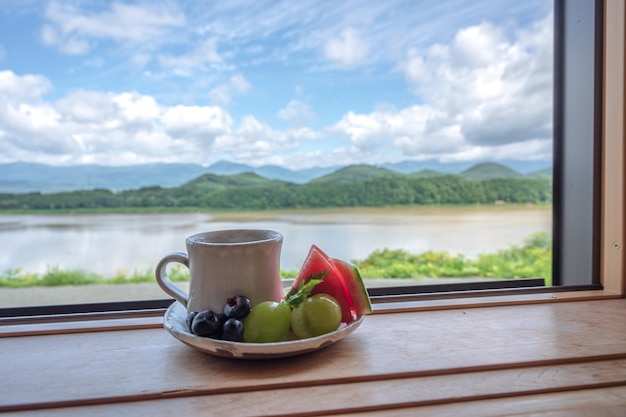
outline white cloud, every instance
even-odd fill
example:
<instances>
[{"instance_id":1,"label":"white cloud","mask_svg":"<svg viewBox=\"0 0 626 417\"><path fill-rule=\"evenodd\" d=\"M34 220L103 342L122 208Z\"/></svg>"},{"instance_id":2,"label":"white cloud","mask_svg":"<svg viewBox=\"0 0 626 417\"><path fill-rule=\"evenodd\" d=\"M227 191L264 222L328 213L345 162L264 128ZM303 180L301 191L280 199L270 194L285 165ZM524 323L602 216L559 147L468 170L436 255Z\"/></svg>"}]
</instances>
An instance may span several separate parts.
<instances>
[{"instance_id":1,"label":"white cloud","mask_svg":"<svg viewBox=\"0 0 626 417\"><path fill-rule=\"evenodd\" d=\"M275 130L267 124L260 121L255 116L245 116L241 121L237 128L228 134L216 138L215 145L215 151L232 155L235 160L256 165L263 161L274 158L276 154L296 150L303 141L311 141L318 140L320 135L312 130L305 128L289 129L285 131Z\"/></svg>"},{"instance_id":2,"label":"white cloud","mask_svg":"<svg viewBox=\"0 0 626 417\"><path fill-rule=\"evenodd\" d=\"M485 22L479 25L468 27L460 30L456 35L453 43L450 48L450 54L451 64L461 66L465 68L487 68L495 62L499 61L499 57L506 53L508 46L501 29L488 22Z\"/></svg>"},{"instance_id":3,"label":"white cloud","mask_svg":"<svg viewBox=\"0 0 626 417\"><path fill-rule=\"evenodd\" d=\"M293 169L303 169L321 167L330 167L354 164L370 164L375 165L381 162L380 156L384 157L387 155L379 155L368 153L359 154L357 150L351 147L334 147L331 149L321 149L299 152L296 154L288 154L279 158L275 163L289 167Z\"/></svg>"},{"instance_id":4,"label":"white cloud","mask_svg":"<svg viewBox=\"0 0 626 417\"><path fill-rule=\"evenodd\" d=\"M40 98L52 88L51 83L44 77L37 75L18 76L11 71L0 71L0 137L3 150L16 150L28 153L58 155L72 150L72 143L68 143L62 133L61 124L62 115L51 105ZM9 155L15 155L11 151Z\"/></svg>"},{"instance_id":5,"label":"white cloud","mask_svg":"<svg viewBox=\"0 0 626 417\"><path fill-rule=\"evenodd\" d=\"M166 132L173 138L194 141L206 145L210 145L218 135L226 133L229 129L232 123L230 116L218 107L184 106L178 105L165 111L161 120Z\"/></svg>"},{"instance_id":6,"label":"white cloud","mask_svg":"<svg viewBox=\"0 0 626 417\"><path fill-rule=\"evenodd\" d=\"M10 104L5 107L2 119L2 123L5 128L12 130L13 136L16 142L32 149L41 149L47 152L60 145L63 150L68 149L63 144L63 138L55 137L55 133L59 133L61 115L52 107L47 105L33 105L24 103L16 106ZM47 139L55 142L53 143L47 143ZM28 136L32 135L32 139Z\"/></svg>"},{"instance_id":7,"label":"white cloud","mask_svg":"<svg viewBox=\"0 0 626 417\"><path fill-rule=\"evenodd\" d=\"M108 95L96 92L82 90L70 94L58 101L55 106L65 120L77 123L91 123L102 124L117 118L117 107Z\"/></svg>"},{"instance_id":8,"label":"white cloud","mask_svg":"<svg viewBox=\"0 0 626 417\"><path fill-rule=\"evenodd\" d=\"M551 139L534 139L521 142L491 146L466 146L462 148L452 150L439 158L441 162L469 162L479 160L500 160L504 159L527 160L539 160L544 161L552 156L553 144Z\"/></svg>"},{"instance_id":9,"label":"white cloud","mask_svg":"<svg viewBox=\"0 0 626 417\"><path fill-rule=\"evenodd\" d=\"M127 93L116 94L111 97L112 102L116 104L119 110L119 113L124 120L130 123L140 123L147 124L158 119L161 115L162 110L161 108L153 97L139 94L134 92L130 93L126 92Z\"/></svg>"},{"instance_id":10,"label":"white cloud","mask_svg":"<svg viewBox=\"0 0 626 417\"><path fill-rule=\"evenodd\" d=\"M241 74L237 74L230 77L228 81L213 88L209 93L209 97L212 103L213 104L218 106L227 107L231 104L233 95L238 95L246 93L251 87L247 80Z\"/></svg>"},{"instance_id":11,"label":"white cloud","mask_svg":"<svg viewBox=\"0 0 626 417\"><path fill-rule=\"evenodd\" d=\"M316 116L313 110L308 104L298 100L291 100L286 107L280 110L277 115L280 119L291 123L296 126L301 126L307 123L316 121Z\"/></svg>"},{"instance_id":12,"label":"white cloud","mask_svg":"<svg viewBox=\"0 0 626 417\"><path fill-rule=\"evenodd\" d=\"M184 14L171 3L146 3L138 5L113 2L107 9L95 12L88 13L71 4L51 1L44 12L47 23L42 29L41 38L45 44L58 47L62 52L70 54L83 54L88 52L90 48L90 40L105 39L134 44L154 40L173 28L182 26L186 21Z\"/></svg>"},{"instance_id":13,"label":"white cloud","mask_svg":"<svg viewBox=\"0 0 626 417\"><path fill-rule=\"evenodd\" d=\"M450 45L434 45L424 52L410 50L401 66L408 80L429 105L448 114L448 119L458 121L461 132L468 143L480 145L495 145L551 137L552 103L552 57L551 44L545 40L551 39L551 19L544 19L527 30L516 33L516 39L510 41L501 30L488 23L460 30Z\"/></svg>"},{"instance_id":14,"label":"white cloud","mask_svg":"<svg viewBox=\"0 0 626 417\"><path fill-rule=\"evenodd\" d=\"M205 39L199 43L188 53L176 56L163 54L159 55L158 59L162 67L172 70L176 75L188 77L192 75L198 70L205 70L217 64L222 63L222 59L217 50L217 38Z\"/></svg>"},{"instance_id":15,"label":"white cloud","mask_svg":"<svg viewBox=\"0 0 626 417\"><path fill-rule=\"evenodd\" d=\"M87 53L89 50L89 44L85 39L77 38L76 36L70 35L63 36L61 32L51 25L44 25L41 31L41 39L44 44L57 46L61 52L70 55L81 55Z\"/></svg>"},{"instance_id":16,"label":"white cloud","mask_svg":"<svg viewBox=\"0 0 626 417\"><path fill-rule=\"evenodd\" d=\"M350 67L359 63L366 58L369 49L367 44L356 29L352 28L345 28L338 37L327 40L324 46L324 54L325 58L342 66Z\"/></svg>"},{"instance_id":17,"label":"white cloud","mask_svg":"<svg viewBox=\"0 0 626 417\"><path fill-rule=\"evenodd\" d=\"M215 144L217 152L227 153L236 156L236 160L253 160L260 156L265 156L271 153L272 149L271 143L273 138L275 138L274 131L267 125L259 121L254 116L245 116L242 120L239 126L234 132L218 137Z\"/></svg>"},{"instance_id":18,"label":"white cloud","mask_svg":"<svg viewBox=\"0 0 626 417\"><path fill-rule=\"evenodd\" d=\"M97 163L114 165L163 161L185 161L199 163L213 162L217 155L229 154L241 161L256 164L267 158L275 158L278 152L288 152L297 149L303 141L319 140L320 134L304 127L278 131L253 116L244 116L237 125L226 110L217 106L160 105L154 97L133 92L114 93L80 90L67 95L53 102L47 102L43 96L52 86L45 77L29 75L20 76L8 71L2 71L0 78L0 150L25 160L47 162L53 157L56 163ZM229 80L232 90L241 93L249 88L244 78L236 75Z\"/></svg>"},{"instance_id":19,"label":"white cloud","mask_svg":"<svg viewBox=\"0 0 626 417\"><path fill-rule=\"evenodd\" d=\"M429 106L413 106L399 111L376 111L369 114L357 114L350 112L331 128L332 133L348 136L353 146L361 153L376 153L389 148L399 149L406 157L413 157L427 154L433 156L437 156L447 153L452 149L457 149L464 146L463 140L458 124L448 121L443 113Z\"/></svg>"},{"instance_id":20,"label":"white cloud","mask_svg":"<svg viewBox=\"0 0 626 417\"><path fill-rule=\"evenodd\" d=\"M381 108L368 114L348 113L331 128L331 132L349 138L352 146L361 154L383 152L391 147L399 152L403 158L436 158L440 160L470 158L513 159L550 158L551 124L552 119L551 44L545 40L551 38L551 19L545 19L527 30L515 33L511 41L499 27L484 23L459 30L450 45L435 44L425 51L410 49L400 67L408 81L423 100L423 104L398 110Z\"/></svg>"},{"instance_id":21,"label":"white cloud","mask_svg":"<svg viewBox=\"0 0 626 417\"><path fill-rule=\"evenodd\" d=\"M20 76L9 70L0 71L0 96L6 104L11 100L25 101L38 99L52 89L52 85L48 79L40 75L29 75Z\"/></svg>"},{"instance_id":22,"label":"white cloud","mask_svg":"<svg viewBox=\"0 0 626 417\"><path fill-rule=\"evenodd\" d=\"M250 89L250 85L243 75L237 74L231 77L229 81L229 85L234 93L241 94L246 93Z\"/></svg>"}]
</instances>

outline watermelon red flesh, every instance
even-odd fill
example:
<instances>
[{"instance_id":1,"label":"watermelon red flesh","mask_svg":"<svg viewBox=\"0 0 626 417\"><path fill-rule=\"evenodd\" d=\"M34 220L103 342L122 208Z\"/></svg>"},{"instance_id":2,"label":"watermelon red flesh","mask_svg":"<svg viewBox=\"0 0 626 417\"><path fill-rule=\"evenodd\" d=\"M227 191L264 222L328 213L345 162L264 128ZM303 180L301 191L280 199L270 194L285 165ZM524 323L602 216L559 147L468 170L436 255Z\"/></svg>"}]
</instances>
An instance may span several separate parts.
<instances>
[{"instance_id":1,"label":"watermelon red flesh","mask_svg":"<svg viewBox=\"0 0 626 417\"><path fill-rule=\"evenodd\" d=\"M342 310L342 322L350 323L357 318L352 297L344 281L342 276L331 263L327 255L316 246L312 245L308 254L297 276L293 285L294 288L299 288L302 282L308 277L314 274L324 271L328 271L328 276L320 283L313 288L311 295L320 294L327 294L335 298L339 304Z\"/></svg>"},{"instance_id":2,"label":"watermelon red flesh","mask_svg":"<svg viewBox=\"0 0 626 417\"><path fill-rule=\"evenodd\" d=\"M369 295L358 270L355 266L347 262L337 259L330 259L331 263L343 278L349 292L351 294L357 318L372 312L371 301L370 303Z\"/></svg>"}]
</instances>

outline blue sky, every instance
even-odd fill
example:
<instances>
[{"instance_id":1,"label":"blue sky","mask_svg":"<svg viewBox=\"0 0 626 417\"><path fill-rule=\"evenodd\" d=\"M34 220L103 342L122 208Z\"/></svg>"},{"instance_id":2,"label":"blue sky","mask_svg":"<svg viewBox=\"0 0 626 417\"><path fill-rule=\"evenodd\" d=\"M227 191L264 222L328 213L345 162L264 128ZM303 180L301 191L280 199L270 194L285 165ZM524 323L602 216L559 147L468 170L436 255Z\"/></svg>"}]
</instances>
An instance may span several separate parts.
<instances>
[{"instance_id":1,"label":"blue sky","mask_svg":"<svg viewBox=\"0 0 626 417\"><path fill-rule=\"evenodd\" d=\"M505 159L550 161L551 157L552 2L548 0L423 1L411 0L282 1L120 1L0 0L0 162L26 161L62 165L89 163L116 165L156 162L181 162L208 165L222 159L254 165L274 164L294 169L330 165L436 159L443 163Z\"/></svg>"}]
</instances>

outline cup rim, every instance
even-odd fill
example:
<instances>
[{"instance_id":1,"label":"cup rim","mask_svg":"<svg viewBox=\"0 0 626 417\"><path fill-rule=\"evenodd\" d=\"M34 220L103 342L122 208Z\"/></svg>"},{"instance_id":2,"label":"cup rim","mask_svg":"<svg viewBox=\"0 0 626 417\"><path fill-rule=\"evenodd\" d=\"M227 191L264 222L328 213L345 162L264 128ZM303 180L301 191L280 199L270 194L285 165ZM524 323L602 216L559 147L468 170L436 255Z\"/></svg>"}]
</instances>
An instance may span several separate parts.
<instances>
[{"instance_id":1,"label":"cup rim","mask_svg":"<svg viewBox=\"0 0 626 417\"><path fill-rule=\"evenodd\" d=\"M283 235L279 232L267 229L252 229L246 228L244 229L226 229L214 230L196 233L187 237L185 242L189 245L216 246L237 246L282 241ZM224 238L212 240L207 240L208 236L217 237L221 235L239 235L243 237L241 240L228 240ZM244 237L251 237L247 239Z\"/></svg>"}]
</instances>

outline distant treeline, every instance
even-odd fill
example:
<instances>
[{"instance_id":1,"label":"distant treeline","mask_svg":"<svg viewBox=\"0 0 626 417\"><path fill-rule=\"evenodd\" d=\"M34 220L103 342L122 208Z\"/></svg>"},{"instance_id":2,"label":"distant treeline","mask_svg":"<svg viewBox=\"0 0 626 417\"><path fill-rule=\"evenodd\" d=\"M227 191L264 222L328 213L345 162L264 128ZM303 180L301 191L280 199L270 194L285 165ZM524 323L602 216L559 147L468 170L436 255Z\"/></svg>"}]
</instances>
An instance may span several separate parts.
<instances>
[{"instance_id":1,"label":"distant treeline","mask_svg":"<svg viewBox=\"0 0 626 417\"><path fill-rule=\"evenodd\" d=\"M299 208L363 207L378 207L392 205L453 205L511 203L523 204L527 203L544 204L552 202L552 182L550 178L501 178L482 180L469 180L457 175L444 175L429 177L386 177L354 182L312 182L305 184L295 184L274 180L269 180L249 173L232 176L220 176L208 174L179 187L172 188L152 187L116 192L102 189L45 194L39 193L15 194L0 194L0 209L16 210L112 209L130 207L192 207L204 209L229 209L252 210Z\"/></svg>"}]
</instances>

